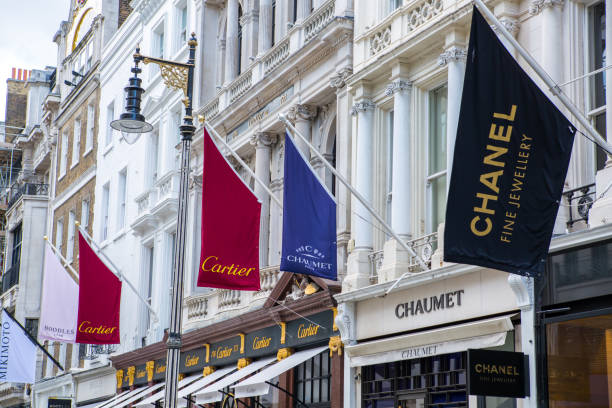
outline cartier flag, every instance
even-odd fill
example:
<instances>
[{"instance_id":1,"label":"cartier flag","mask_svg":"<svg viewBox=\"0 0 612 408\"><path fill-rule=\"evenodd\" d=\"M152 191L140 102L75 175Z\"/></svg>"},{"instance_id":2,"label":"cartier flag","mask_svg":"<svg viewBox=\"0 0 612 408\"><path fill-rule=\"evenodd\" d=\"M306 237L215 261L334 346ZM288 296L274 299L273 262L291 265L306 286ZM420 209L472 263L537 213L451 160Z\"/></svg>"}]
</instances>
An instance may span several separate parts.
<instances>
[{"instance_id":1,"label":"cartier flag","mask_svg":"<svg viewBox=\"0 0 612 408\"><path fill-rule=\"evenodd\" d=\"M529 77L509 53L480 13L474 7L467 58L467 62L447 205L444 242L444 260L487 267L529 276L543 272L572 149L575 128Z\"/></svg>"},{"instance_id":2,"label":"cartier flag","mask_svg":"<svg viewBox=\"0 0 612 408\"><path fill-rule=\"evenodd\" d=\"M119 326L120 320L121 282L96 255L83 236L79 232L79 299L76 342L88 344L118 344L120 340Z\"/></svg>"},{"instance_id":3,"label":"cartier flag","mask_svg":"<svg viewBox=\"0 0 612 408\"><path fill-rule=\"evenodd\" d=\"M201 260L197 286L241 290L260 290L259 265L259 239L261 204L235 171L220 153L207 131L204 129L204 148L202 218Z\"/></svg>"}]
</instances>

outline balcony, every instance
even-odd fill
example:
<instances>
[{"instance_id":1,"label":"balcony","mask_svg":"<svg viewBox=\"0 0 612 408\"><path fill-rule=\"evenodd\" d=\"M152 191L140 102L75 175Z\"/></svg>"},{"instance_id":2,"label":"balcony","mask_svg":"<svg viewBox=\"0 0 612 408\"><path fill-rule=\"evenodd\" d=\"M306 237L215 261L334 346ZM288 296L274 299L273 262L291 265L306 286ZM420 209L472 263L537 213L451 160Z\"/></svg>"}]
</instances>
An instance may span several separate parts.
<instances>
[{"instance_id":1,"label":"balcony","mask_svg":"<svg viewBox=\"0 0 612 408\"><path fill-rule=\"evenodd\" d=\"M438 234L435 232L407 242L408 246L413 249L416 254L419 255L429 269L431 269L431 260L434 252L437 246ZM370 268L370 283L374 284L378 283L379 272L382 267L384 258L384 254L383 250L377 250L369 254ZM423 270L419 264L415 256L410 256L408 270L411 272L422 272Z\"/></svg>"},{"instance_id":2,"label":"balcony","mask_svg":"<svg viewBox=\"0 0 612 408\"><path fill-rule=\"evenodd\" d=\"M4 383L0 385L0 406L4 407L15 406L20 406L20 404L24 404L25 407L26 398L28 398L25 393L25 384L9 383Z\"/></svg>"},{"instance_id":3,"label":"balcony","mask_svg":"<svg viewBox=\"0 0 612 408\"><path fill-rule=\"evenodd\" d=\"M115 344L101 345L92 345L94 344L85 345L83 344L79 349L79 360L93 360L97 359L102 356L106 356L111 354L117 350L119 345Z\"/></svg>"},{"instance_id":4,"label":"balcony","mask_svg":"<svg viewBox=\"0 0 612 408\"><path fill-rule=\"evenodd\" d=\"M5 271L2 276L2 293L5 293L14 286L18 284L19 280L19 273L20 265L21 264L17 263Z\"/></svg>"},{"instance_id":5,"label":"balcony","mask_svg":"<svg viewBox=\"0 0 612 408\"><path fill-rule=\"evenodd\" d=\"M10 209L23 195L34 196L48 196L49 192L49 185L40 183L23 183L25 184L15 185L11 187L7 207Z\"/></svg>"},{"instance_id":6,"label":"balcony","mask_svg":"<svg viewBox=\"0 0 612 408\"><path fill-rule=\"evenodd\" d=\"M288 32L286 37L276 44L262 56L254 60L252 64L247 70L221 89L218 94L203 107L199 112L209 121L237 101L251 89L261 82L269 78L272 73L291 57L299 53L303 53L307 46L325 30L336 18L336 0L329 0L320 6L307 18L300 24L293 26ZM352 28L352 21L349 26L342 27L342 31ZM330 43L334 43L333 39L326 38ZM314 51L318 47L312 47Z\"/></svg>"},{"instance_id":7,"label":"balcony","mask_svg":"<svg viewBox=\"0 0 612 408\"><path fill-rule=\"evenodd\" d=\"M595 183L594 183L563 192L563 198L561 204L562 209L566 206L566 211L567 219L566 223L568 232L578 229L584 229L588 224L589 211L594 203L595 197ZM560 215L563 212L559 211Z\"/></svg>"}]
</instances>

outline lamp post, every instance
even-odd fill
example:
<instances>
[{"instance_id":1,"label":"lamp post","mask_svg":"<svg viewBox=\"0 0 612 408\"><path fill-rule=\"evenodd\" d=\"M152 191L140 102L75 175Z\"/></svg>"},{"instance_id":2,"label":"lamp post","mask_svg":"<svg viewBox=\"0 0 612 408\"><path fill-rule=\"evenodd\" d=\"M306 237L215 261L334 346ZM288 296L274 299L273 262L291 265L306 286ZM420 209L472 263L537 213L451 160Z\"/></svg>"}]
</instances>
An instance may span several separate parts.
<instances>
[{"instance_id":1,"label":"lamp post","mask_svg":"<svg viewBox=\"0 0 612 408\"><path fill-rule=\"evenodd\" d=\"M143 56L137 47L134 56L134 67L130 70L134 74L129 80L129 85L125 88L126 94L126 111L120 115L120 119L114 121L110 124L113 129L120 130L125 141L129 144L135 143L141 133L150 132L153 128L140 112L141 97L144 91L141 85L142 79L137 76L142 72L139 63L154 63L160 67L162 77L166 86L183 91L185 97L183 101L185 108L183 124L179 126L181 137L181 157L176 240L175 247L176 260L172 277L172 298L170 322L170 328L167 341L166 383L164 408L177 408L177 396L180 349L182 344L181 337L183 290L183 281L185 256L186 227L188 191L188 176L190 165L190 147L195 128L193 124L192 109L193 82L197 41L193 32L189 41L189 58L187 63L182 63Z\"/></svg>"}]
</instances>

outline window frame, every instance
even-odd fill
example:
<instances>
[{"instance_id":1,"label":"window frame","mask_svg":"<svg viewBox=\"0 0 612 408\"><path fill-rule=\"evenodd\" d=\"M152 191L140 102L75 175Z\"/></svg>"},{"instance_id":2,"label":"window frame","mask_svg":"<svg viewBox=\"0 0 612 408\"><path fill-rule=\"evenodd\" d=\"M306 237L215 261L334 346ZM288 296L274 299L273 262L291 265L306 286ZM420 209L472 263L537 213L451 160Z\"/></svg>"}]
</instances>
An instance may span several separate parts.
<instances>
[{"instance_id":1,"label":"window frame","mask_svg":"<svg viewBox=\"0 0 612 408\"><path fill-rule=\"evenodd\" d=\"M445 178L445 192L448 192L448 185L449 181L447 177L448 168L433 172L430 171L430 158L432 123L431 117L432 115L432 94L446 87L446 105L445 110L448 118L448 83L445 81L436 86L432 87L426 91L425 108L427 117L426 122L427 135L425 143L425 231L426 235L437 231L438 225L434 225L433 213L434 203L434 190L433 185L438 179ZM444 127L445 130L443 135L445 144L447 143L446 136L446 126L448 126L448 119ZM445 201L447 195L445 193Z\"/></svg>"},{"instance_id":2,"label":"window frame","mask_svg":"<svg viewBox=\"0 0 612 408\"><path fill-rule=\"evenodd\" d=\"M82 123L80 117L74 120L73 125L73 138L72 149L71 162L70 169L74 168L79 162L81 142L81 131Z\"/></svg>"},{"instance_id":3,"label":"window frame","mask_svg":"<svg viewBox=\"0 0 612 408\"><path fill-rule=\"evenodd\" d=\"M101 226L100 235L101 241L106 241L109 237L109 216L110 194L110 182L106 182L102 187L102 198L101 202L102 208Z\"/></svg>"},{"instance_id":4,"label":"window frame","mask_svg":"<svg viewBox=\"0 0 612 408\"><path fill-rule=\"evenodd\" d=\"M76 218L76 214L75 210L70 210L68 217L68 232L66 250L66 258L68 262L72 262L74 259L75 233L76 226L75 224Z\"/></svg>"},{"instance_id":5,"label":"window frame","mask_svg":"<svg viewBox=\"0 0 612 408\"><path fill-rule=\"evenodd\" d=\"M113 99L106 108L106 128L105 143L105 147L109 147L113 144L114 140L114 129L110 125L114 119L115 113L115 102Z\"/></svg>"},{"instance_id":6,"label":"window frame","mask_svg":"<svg viewBox=\"0 0 612 408\"><path fill-rule=\"evenodd\" d=\"M81 203L81 212L80 223L83 228L87 228L89 225L89 219L90 203L90 199L83 199Z\"/></svg>"},{"instance_id":7,"label":"window frame","mask_svg":"<svg viewBox=\"0 0 612 408\"><path fill-rule=\"evenodd\" d=\"M60 168L58 180L65 176L67 171L68 151L68 140L69 136L67 131L62 132L61 143L60 164L59 162Z\"/></svg>"},{"instance_id":8,"label":"window frame","mask_svg":"<svg viewBox=\"0 0 612 408\"><path fill-rule=\"evenodd\" d=\"M87 155L89 152L93 150L94 139L95 123L95 108L93 103L89 103L87 107L87 118L86 131L85 148L83 156Z\"/></svg>"},{"instance_id":9,"label":"window frame","mask_svg":"<svg viewBox=\"0 0 612 408\"><path fill-rule=\"evenodd\" d=\"M64 221L63 217L59 217L56 223L55 245L55 246L58 252L63 255L62 253L63 245L64 222Z\"/></svg>"},{"instance_id":10,"label":"window frame","mask_svg":"<svg viewBox=\"0 0 612 408\"><path fill-rule=\"evenodd\" d=\"M294 369L294 394L296 398L305 403L310 407L317 408L326 408L331 407L332 377L332 360L327 349L296 366ZM313 403L314 395L314 388L317 381L319 389L319 400ZM313 371L315 366L315 359L318 359L319 365L319 372L316 376ZM327 400L324 401L323 390L325 380L327 384ZM310 397L307 398L306 390L307 384L310 384ZM324 369L323 359L327 360L326 373L323 373ZM302 405L295 401L293 406L297 408ZM310 364L310 375L305 371ZM303 385L302 391L299 390L301 385Z\"/></svg>"},{"instance_id":11,"label":"window frame","mask_svg":"<svg viewBox=\"0 0 612 408\"><path fill-rule=\"evenodd\" d=\"M126 227L127 204L127 181L128 177L127 166L118 172L117 191L117 229L121 230Z\"/></svg>"}]
</instances>

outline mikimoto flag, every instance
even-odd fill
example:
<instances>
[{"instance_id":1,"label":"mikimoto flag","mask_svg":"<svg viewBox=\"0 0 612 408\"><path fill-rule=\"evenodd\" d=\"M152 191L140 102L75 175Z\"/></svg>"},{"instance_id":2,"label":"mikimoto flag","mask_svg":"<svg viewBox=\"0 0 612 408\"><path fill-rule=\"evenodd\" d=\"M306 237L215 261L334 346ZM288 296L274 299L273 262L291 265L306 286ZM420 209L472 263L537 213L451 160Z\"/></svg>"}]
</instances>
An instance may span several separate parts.
<instances>
[{"instance_id":1,"label":"mikimoto flag","mask_svg":"<svg viewBox=\"0 0 612 408\"><path fill-rule=\"evenodd\" d=\"M39 339L74 343L76 339L79 287L60 262L47 241L45 247L45 252L41 306L38 335Z\"/></svg>"},{"instance_id":2,"label":"mikimoto flag","mask_svg":"<svg viewBox=\"0 0 612 408\"><path fill-rule=\"evenodd\" d=\"M204 134L204 149L203 178L201 258L197 286L256 291L260 289L259 265L259 243L261 204L256 197L222 155L205 129Z\"/></svg>"},{"instance_id":3,"label":"mikimoto flag","mask_svg":"<svg viewBox=\"0 0 612 408\"><path fill-rule=\"evenodd\" d=\"M287 134L285 138L283 215L282 250L280 270L290 272L312 275L333 280L337 280L336 208L336 202L327 189L323 186L314 172Z\"/></svg>"},{"instance_id":4,"label":"mikimoto flag","mask_svg":"<svg viewBox=\"0 0 612 408\"><path fill-rule=\"evenodd\" d=\"M79 292L78 297L79 301L76 339L76 343L95 344L118 344L120 340L119 326L120 318L121 282L97 256L80 232L79 234Z\"/></svg>"},{"instance_id":5,"label":"mikimoto flag","mask_svg":"<svg viewBox=\"0 0 612 408\"><path fill-rule=\"evenodd\" d=\"M467 58L467 62L447 205L444 242L444 260L487 267L524 275L534 275L543 272L572 149L575 128L536 85L508 52L480 13L474 7Z\"/></svg>"},{"instance_id":6,"label":"mikimoto flag","mask_svg":"<svg viewBox=\"0 0 612 408\"><path fill-rule=\"evenodd\" d=\"M0 382L28 383L30 384L35 382L37 347L22 327L3 309L2 314L2 336L0 342Z\"/></svg>"}]
</instances>

